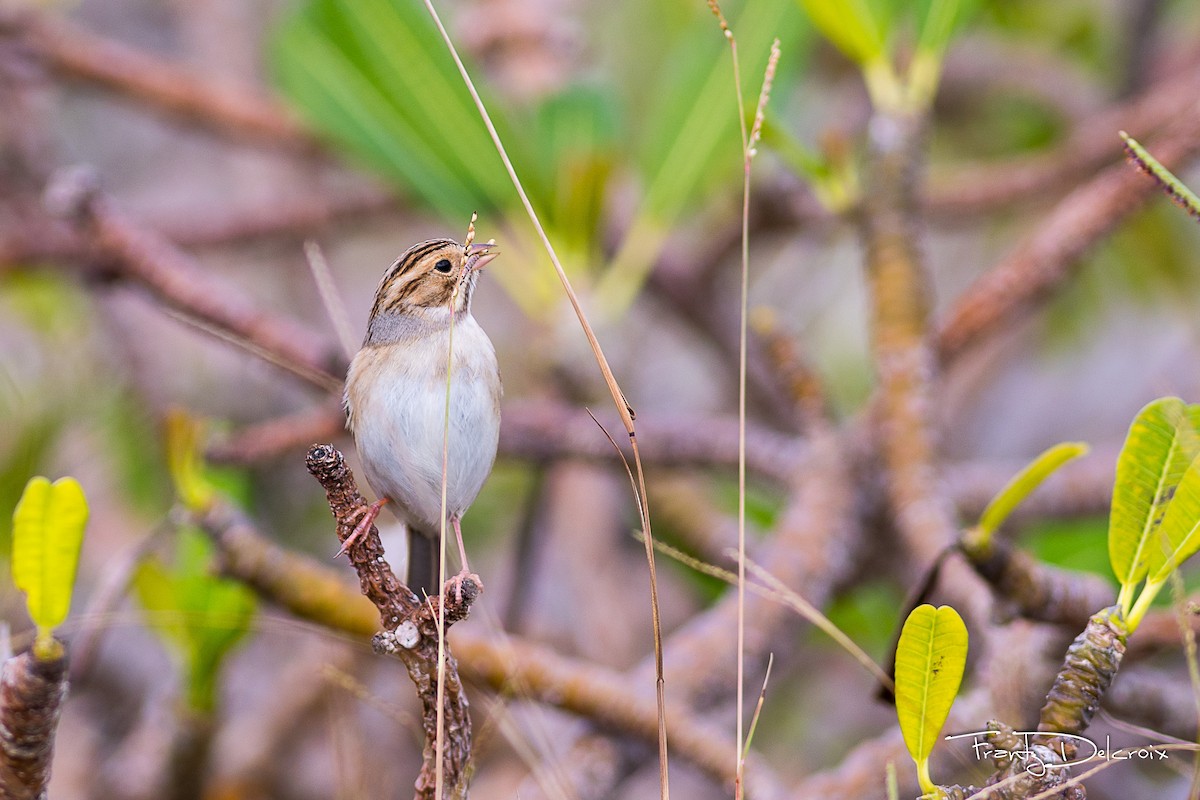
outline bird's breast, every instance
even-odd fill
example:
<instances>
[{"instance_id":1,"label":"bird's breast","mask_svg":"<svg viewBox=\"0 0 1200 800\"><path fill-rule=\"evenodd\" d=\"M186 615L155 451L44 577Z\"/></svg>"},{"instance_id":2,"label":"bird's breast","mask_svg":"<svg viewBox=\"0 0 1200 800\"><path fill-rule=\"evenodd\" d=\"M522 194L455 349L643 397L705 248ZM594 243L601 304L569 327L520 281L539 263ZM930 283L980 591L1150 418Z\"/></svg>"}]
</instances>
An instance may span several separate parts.
<instances>
[{"instance_id":1,"label":"bird's breast","mask_svg":"<svg viewBox=\"0 0 1200 800\"><path fill-rule=\"evenodd\" d=\"M494 459L499 429L500 380L493 347L482 329L468 315L455 326L453 346L454 369L450 371L450 405L447 417L447 368L451 351L449 334L428 336L414 341L364 347L353 360L348 374L346 400L350 423L368 482L378 493L393 499L402 519L425 530L436 529L439 516L444 437L449 422L448 450L446 459L448 511L461 515L474 499L490 471Z\"/></svg>"}]
</instances>

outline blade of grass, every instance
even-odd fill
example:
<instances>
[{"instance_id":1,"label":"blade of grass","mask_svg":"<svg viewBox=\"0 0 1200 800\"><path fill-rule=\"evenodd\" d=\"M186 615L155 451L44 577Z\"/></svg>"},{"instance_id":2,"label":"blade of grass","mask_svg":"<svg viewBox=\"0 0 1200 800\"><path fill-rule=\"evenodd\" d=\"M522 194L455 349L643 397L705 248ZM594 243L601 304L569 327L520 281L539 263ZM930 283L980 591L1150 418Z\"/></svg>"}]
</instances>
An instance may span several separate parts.
<instances>
[{"instance_id":1,"label":"blade of grass","mask_svg":"<svg viewBox=\"0 0 1200 800\"><path fill-rule=\"evenodd\" d=\"M303 245L309 267L323 305L347 359L352 359L357 349L346 308L334 284L330 268L319 245L314 240L306 240Z\"/></svg>"},{"instance_id":2,"label":"blade of grass","mask_svg":"<svg viewBox=\"0 0 1200 800\"><path fill-rule=\"evenodd\" d=\"M759 695L746 739L745 746L742 755L743 766L753 740L764 704L765 700L765 695L773 663L773 652L768 656L768 661Z\"/></svg>"},{"instance_id":3,"label":"blade of grass","mask_svg":"<svg viewBox=\"0 0 1200 800\"><path fill-rule=\"evenodd\" d=\"M893 688L891 677L860 647L808 601L785 585L775 576L751 560L747 560L747 566L755 576L769 585L748 581L746 585L747 590L788 607L826 634L845 650L881 683ZM700 573L719 579L733 586L737 581L737 573L700 560L670 545L655 541L655 549L670 558ZM734 557L734 551L730 547L729 556Z\"/></svg>"},{"instance_id":4,"label":"blade of grass","mask_svg":"<svg viewBox=\"0 0 1200 800\"><path fill-rule=\"evenodd\" d=\"M744 738L744 655L745 633L745 583L746 441L745 433L746 411L749 239L749 212L751 167L756 145L761 133L766 106L780 55L779 38L773 41L758 100L752 129L748 132L746 122L736 39L716 0L709 0L709 6L730 46L743 162L740 298L738 400L739 439L738 448L738 542L737 621L736 752L737 776L734 796L739 799L743 796L745 751Z\"/></svg>"},{"instance_id":5,"label":"blade of grass","mask_svg":"<svg viewBox=\"0 0 1200 800\"><path fill-rule=\"evenodd\" d=\"M736 722L735 762L736 768L735 799L741 800L743 794L744 738L744 655L745 631L745 435L748 292L749 184L751 154L745 116L736 38L732 32L717 0L708 0L708 4L729 44L732 62L736 104L743 159L743 187L739 316L738 429L738 492L737 611L736 639L737 657L735 718Z\"/></svg>"},{"instance_id":6,"label":"blade of grass","mask_svg":"<svg viewBox=\"0 0 1200 800\"><path fill-rule=\"evenodd\" d=\"M663 800L669 798L668 764L665 716L665 685L662 650L662 638L656 576L653 554L652 537L644 472L634 424L634 413L624 396L566 273L527 195L488 112L446 29L431 0L423 0L440 33L476 106L525 210L551 261L586 337L630 439L636 469L638 506L645 538L650 580L653 631L656 667L656 690L659 718L660 793Z\"/></svg>"}]
</instances>

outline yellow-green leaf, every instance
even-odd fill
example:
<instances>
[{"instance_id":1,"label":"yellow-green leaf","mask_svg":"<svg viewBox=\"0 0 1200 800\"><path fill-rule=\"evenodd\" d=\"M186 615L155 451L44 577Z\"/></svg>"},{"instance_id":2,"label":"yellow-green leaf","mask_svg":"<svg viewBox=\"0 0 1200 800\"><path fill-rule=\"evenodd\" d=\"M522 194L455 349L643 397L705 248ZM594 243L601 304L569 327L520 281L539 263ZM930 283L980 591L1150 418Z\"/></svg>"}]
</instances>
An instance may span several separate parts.
<instances>
[{"instance_id":1,"label":"yellow-green leaf","mask_svg":"<svg viewBox=\"0 0 1200 800\"><path fill-rule=\"evenodd\" d=\"M166 643L183 668L187 703L192 710L209 713L216 705L219 673L227 655L248 631L256 608L254 594L242 584L214 576L212 546L204 535L197 530L186 527L180 530L175 562L169 565L152 558L141 563L133 579L134 593L146 614L149 625Z\"/></svg>"},{"instance_id":2,"label":"yellow-green leaf","mask_svg":"<svg viewBox=\"0 0 1200 800\"><path fill-rule=\"evenodd\" d=\"M1193 460L1181 479L1165 512L1159 529L1146 549L1146 565L1149 583L1163 583L1171 572L1200 548L1200 458Z\"/></svg>"},{"instance_id":3,"label":"yellow-green leaf","mask_svg":"<svg viewBox=\"0 0 1200 800\"><path fill-rule=\"evenodd\" d=\"M13 515L13 545L12 568L14 582L26 595L29 615L41 632L46 633L63 622L69 610L71 591L74 583L84 529L89 515L88 505L82 488L74 478L63 478L53 483L41 476L29 480Z\"/></svg>"},{"instance_id":4,"label":"yellow-green leaf","mask_svg":"<svg viewBox=\"0 0 1200 800\"><path fill-rule=\"evenodd\" d=\"M180 409L174 409L167 414L165 434L168 469L180 500L190 511L204 511L213 502L214 490L205 477L199 446L201 423Z\"/></svg>"},{"instance_id":5,"label":"yellow-green leaf","mask_svg":"<svg viewBox=\"0 0 1200 800\"><path fill-rule=\"evenodd\" d=\"M895 688L897 715L905 743L921 774L923 791L929 792L927 762L933 747L946 720L962 679L968 647L968 634L964 623L956 611L948 606L934 607L928 603L915 608L904 624L897 647L895 665Z\"/></svg>"},{"instance_id":6,"label":"yellow-green leaf","mask_svg":"<svg viewBox=\"0 0 1200 800\"><path fill-rule=\"evenodd\" d=\"M1127 604L1137 583L1146 575L1149 552L1154 534L1163 518L1163 514L1188 466L1200 450L1200 439L1197 435L1193 412L1179 398L1168 397L1151 402L1140 411L1132 424L1118 459L1109 526L1109 554L1115 576L1122 585L1122 603Z\"/></svg>"},{"instance_id":7,"label":"yellow-green leaf","mask_svg":"<svg viewBox=\"0 0 1200 800\"><path fill-rule=\"evenodd\" d=\"M799 0L801 4L819 31L846 56L861 65L883 58L886 50L886 41L883 22L879 19L870 3L860 0Z\"/></svg>"},{"instance_id":8,"label":"yellow-green leaf","mask_svg":"<svg viewBox=\"0 0 1200 800\"><path fill-rule=\"evenodd\" d=\"M1088 453L1087 443L1071 442L1057 444L1044 451L1007 483L988 504L981 516L977 528L984 537L990 537L1018 505L1031 493L1051 474L1066 462Z\"/></svg>"}]
</instances>

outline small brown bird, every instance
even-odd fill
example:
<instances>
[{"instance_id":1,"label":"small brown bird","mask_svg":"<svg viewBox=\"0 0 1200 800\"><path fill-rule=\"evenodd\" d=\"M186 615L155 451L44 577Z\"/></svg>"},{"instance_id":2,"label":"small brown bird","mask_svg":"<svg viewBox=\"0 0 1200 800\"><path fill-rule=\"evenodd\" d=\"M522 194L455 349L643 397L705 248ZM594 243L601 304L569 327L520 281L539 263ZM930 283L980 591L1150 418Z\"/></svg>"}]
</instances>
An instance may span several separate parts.
<instances>
[{"instance_id":1,"label":"small brown bird","mask_svg":"<svg viewBox=\"0 0 1200 800\"><path fill-rule=\"evenodd\" d=\"M466 246L449 239L428 240L410 247L385 273L377 289L364 343L349 367L345 396L348 418L367 481L380 498L367 509L343 551L368 529L384 504L388 504L408 532L408 587L418 594L438 595L439 549L444 437L446 433L447 371L451 348L451 322L453 318L453 363L450 373L448 452L446 463L446 511L457 537L464 575L468 572L459 521L476 497L491 470L497 449L500 415L501 381L493 344L471 314L472 295L480 270L498 254L494 243L471 244L472 228Z\"/></svg>"}]
</instances>

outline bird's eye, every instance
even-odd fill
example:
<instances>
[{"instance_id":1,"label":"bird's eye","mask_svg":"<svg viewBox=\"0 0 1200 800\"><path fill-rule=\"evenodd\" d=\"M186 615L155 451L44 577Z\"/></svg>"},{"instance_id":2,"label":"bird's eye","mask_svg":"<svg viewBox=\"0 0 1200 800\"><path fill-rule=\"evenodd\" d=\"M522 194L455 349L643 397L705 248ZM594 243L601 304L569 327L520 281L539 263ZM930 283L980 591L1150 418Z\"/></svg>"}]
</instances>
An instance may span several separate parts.
<instances>
[{"instance_id":1,"label":"bird's eye","mask_svg":"<svg viewBox=\"0 0 1200 800\"><path fill-rule=\"evenodd\" d=\"M447 259L441 259L435 264L434 269L439 272L445 274L449 274L452 269L452 263Z\"/></svg>"}]
</instances>

